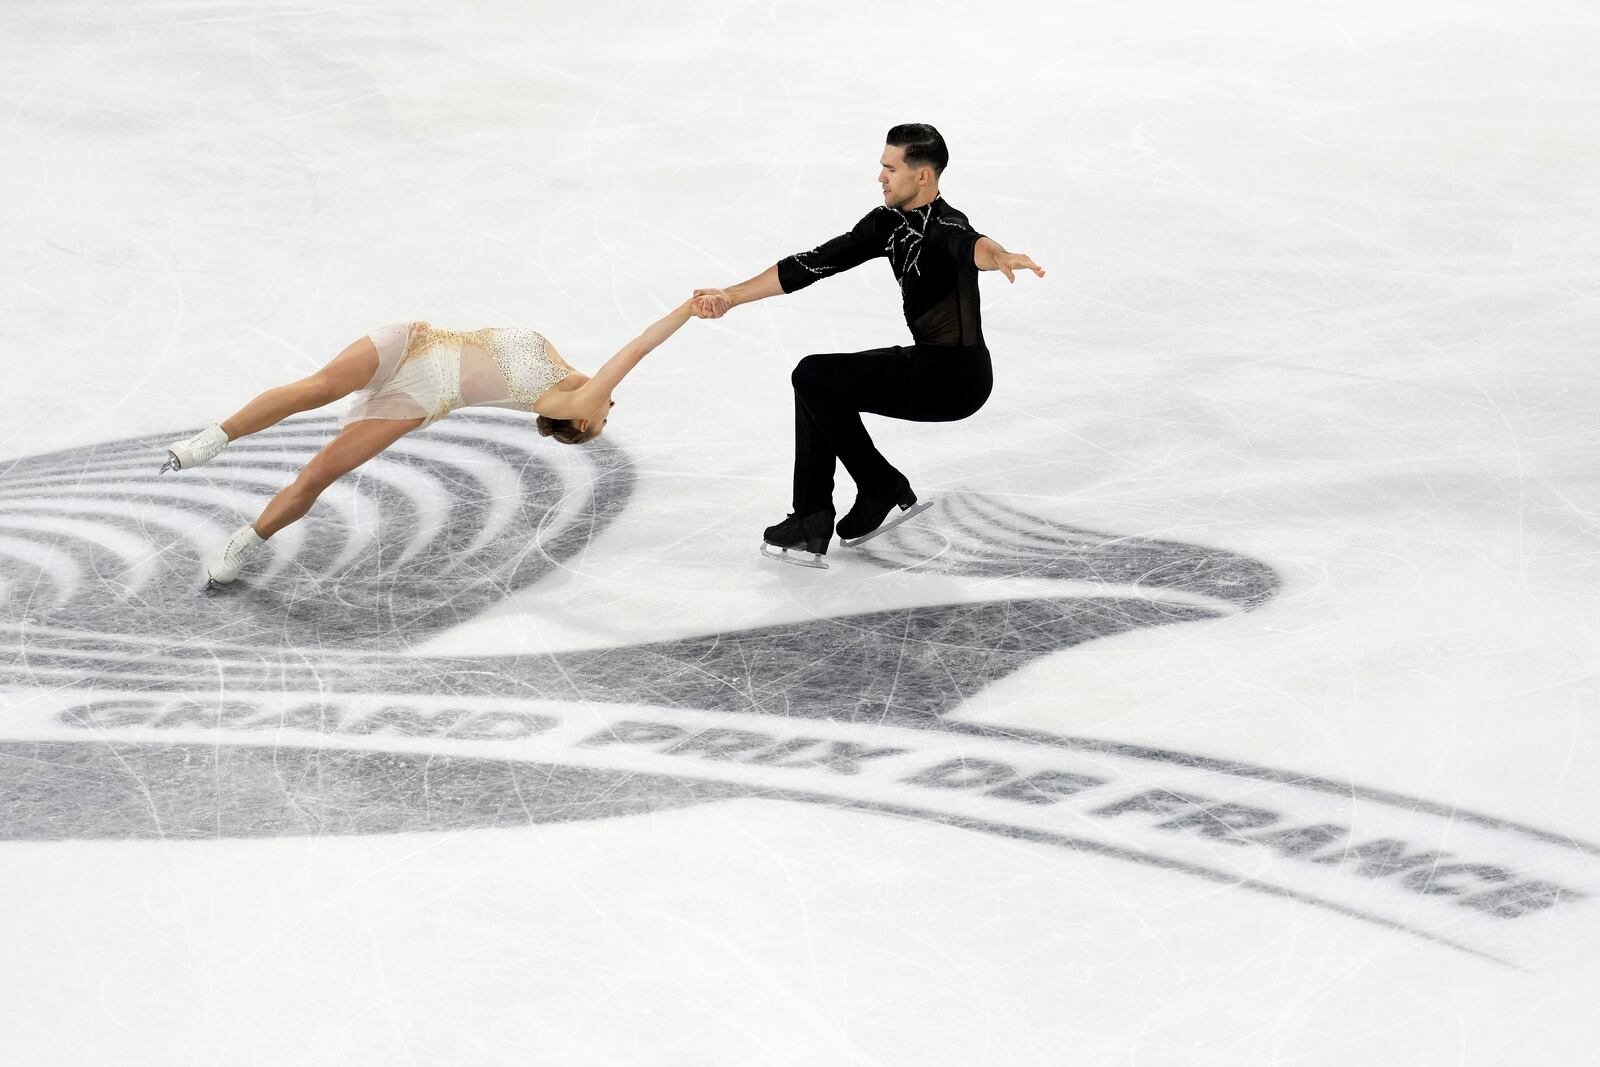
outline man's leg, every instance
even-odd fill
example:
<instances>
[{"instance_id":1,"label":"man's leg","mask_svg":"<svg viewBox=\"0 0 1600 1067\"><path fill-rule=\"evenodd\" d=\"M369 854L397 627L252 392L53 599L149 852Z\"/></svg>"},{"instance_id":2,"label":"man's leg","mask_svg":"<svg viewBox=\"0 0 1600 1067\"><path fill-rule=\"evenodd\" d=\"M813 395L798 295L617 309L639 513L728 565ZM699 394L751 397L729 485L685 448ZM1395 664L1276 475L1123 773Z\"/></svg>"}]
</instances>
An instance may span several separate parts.
<instances>
[{"instance_id":1,"label":"man's leg","mask_svg":"<svg viewBox=\"0 0 1600 1067\"><path fill-rule=\"evenodd\" d=\"M799 515L833 508L834 469L840 459L857 485L892 486L904 479L876 449L862 422L854 400L865 392L878 391L882 380L896 376L899 349L889 348L856 353L812 354L799 361L791 376L796 404L794 483L794 508Z\"/></svg>"},{"instance_id":2,"label":"man's leg","mask_svg":"<svg viewBox=\"0 0 1600 1067\"><path fill-rule=\"evenodd\" d=\"M797 387L795 393L795 449L793 479L793 509L798 516L818 512L833 512L834 475L837 457L833 447L816 422Z\"/></svg>"},{"instance_id":3,"label":"man's leg","mask_svg":"<svg viewBox=\"0 0 1600 1067\"><path fill-rule=\"evenodd\" d=\"M825 498L830 508L834 457L846 467L860 494L895 496L908 486L908 480L877 450L860 417L863 411L914 421L954 421L968 417L986 401L992 382L988 356L983 351L941 348L896 347L856 353L811 355L802 360L792 375L797 401L796 464L796 507ZM803 483L811 495L801 497Z\"/></svg>"}]
</instances>

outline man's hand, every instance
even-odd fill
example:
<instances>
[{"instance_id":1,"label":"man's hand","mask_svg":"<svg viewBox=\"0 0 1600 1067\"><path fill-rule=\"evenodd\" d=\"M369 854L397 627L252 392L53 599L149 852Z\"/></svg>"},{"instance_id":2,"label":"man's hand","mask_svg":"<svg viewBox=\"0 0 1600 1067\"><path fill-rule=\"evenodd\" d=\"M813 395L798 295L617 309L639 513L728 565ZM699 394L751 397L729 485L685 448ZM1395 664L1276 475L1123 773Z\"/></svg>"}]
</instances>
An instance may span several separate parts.
<instances>
[{"instance_id":1,"label":"man's hand","mask_svg":"<svg viewBox=\"0 0 1600 1067\"><path fill-rule=\"evenodd\" d=\"M722 317L733 305L731 298L723 289L696 289L692 299L698 317L713 319Z\"/></svg>"},{"instance_id":2,"label":"man's hand","mask_svg":"<svg viewBox=\"0 0 1600 1067\"><path fill-rule=\"evenodd\" d=\"M1044 278L1046 271L1031 260L1026 254L1005 252L994 256L995 268L1002 272L1009 282L1014 284L1015 279L1014 272L1018 270L1031 270L1037 277Z\"/></svg>"},{"instance_id":3,"label":"man's hand","mask_svg":"<svg viewBox=\"0 0 1600 1067\"><path fill-rule=\"evenodd\" d=\"M1037 277L1043 278L1046 272L1025 254L1008 252L990 237L985 236L979 238L974 247L973 256L973 263L980 271L997 270L1003 273L1009 282L1014 284L1016 271L1025 269L1033 271Z\"/></svg>"}]
</instances>

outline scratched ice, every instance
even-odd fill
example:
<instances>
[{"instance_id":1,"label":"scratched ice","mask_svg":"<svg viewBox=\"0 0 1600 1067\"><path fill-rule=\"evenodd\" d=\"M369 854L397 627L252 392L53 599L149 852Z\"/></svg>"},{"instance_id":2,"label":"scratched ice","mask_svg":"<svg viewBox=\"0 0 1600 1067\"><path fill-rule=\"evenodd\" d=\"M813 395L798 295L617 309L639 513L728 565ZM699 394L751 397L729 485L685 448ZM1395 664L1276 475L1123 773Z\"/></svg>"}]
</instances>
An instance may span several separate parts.
<instances>
[{"instance_id":1,"label":"scratched ice","mask_svg":"<svg viewBox=\"0 0 1600 1067\"><path fill-rule=\"evenodd\" d=\"M1143 0L1091 11L1046 4L667 8L629 0L562 11L371 2L331 7L180 0L110 9L72 2L8 12L1 35L0 326L10 416L0 428L0 888L7 1063L1172 1064L1570 1064L1596 1057L1600 887L1596 418L1596 23L1563 3L1194 7ZM329 438L335 410L297 416L200 469L158 477L162 446L389 321L533 325L587 370L693 287L732 283L848 227L873 205L881 131L905 120L936 122L953 145L943 191L982 231L1044 263L1048 278L982 279L996 393L960 425L870 424L933 510L815 572L760 560L755 538L788 508L789 370L801 355L904 342L893 279L880 263L682 331L626 382L607 437L581 450L553 445L511 412L462 412L408 438L335 489L226 595L197 595L198 560Z\"/></svg>"}]
</instances>

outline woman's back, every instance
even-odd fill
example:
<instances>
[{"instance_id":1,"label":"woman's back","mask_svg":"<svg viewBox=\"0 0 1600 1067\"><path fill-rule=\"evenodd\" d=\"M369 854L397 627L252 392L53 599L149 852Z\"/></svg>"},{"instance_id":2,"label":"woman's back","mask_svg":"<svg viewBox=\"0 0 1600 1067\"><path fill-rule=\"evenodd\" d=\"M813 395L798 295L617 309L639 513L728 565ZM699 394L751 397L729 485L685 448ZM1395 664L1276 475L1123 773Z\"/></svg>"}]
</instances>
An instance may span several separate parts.
<instances>
[{"instance_id":1,"label":"woman's back","mask_svg":"<svg viewBox=\"0 0 1600 1067\"><path fill-rule=\"evenodd\" d=\"M425 425L463 406L496 406L532 412L539 398L572 372L548 354L544 336L526 327L487 328L468 331L444 329L422 320L383 327L369 335L379 352L379 367L369 384L357 394L344 423L374 418L425 418Z\"/></svg>"}]
</instances>

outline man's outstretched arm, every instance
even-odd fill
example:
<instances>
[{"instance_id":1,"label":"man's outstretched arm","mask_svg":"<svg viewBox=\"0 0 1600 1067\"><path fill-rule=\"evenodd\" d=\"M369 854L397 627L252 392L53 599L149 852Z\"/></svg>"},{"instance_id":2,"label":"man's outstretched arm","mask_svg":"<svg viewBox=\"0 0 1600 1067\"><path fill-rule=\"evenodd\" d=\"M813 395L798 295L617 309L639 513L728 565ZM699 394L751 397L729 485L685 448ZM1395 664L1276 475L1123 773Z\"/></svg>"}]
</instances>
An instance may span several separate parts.
<instances>
[{"instance_id":1,"label":"man's outstretched arm","mask_svg":"<svg viewBox=\"0 0 1600 1067\"><path fill-rule=\"evenodd\" d=\"M693 296L699 315L708 318L719 318L734 306L783 294L778 268L776 264L753 278L725 289L696 289Z\"/></svg>"},{"instance_id":2,"label":"man's outstretched arm","mask_svg":"<svg viewBox=\"0 0 1600 1067\"><path fill-rule=\"evenodd\" d=\"M1014 283L1014 271L1026 269L1033 271L1037 277L1043 278L1046 272L1025 254L1008 252L994 240L986 236L979 239L974 246L973 258L974 264L980 271L1000 270L1010 282Z\"/></svg>"},{"instance_id":3,"label":"man's outstretched arm","mask_svg":"<svg viewBox=\"0 0 1600 1067\"><path fill-rule=\"evenodd\" d=\"M756 277L724 290L710 289L696 290L695 297L702 317L718 318L733 306L801 290L823 278L851 269L869 260L886 254L884 210L878 208L859 221L851 231L831 239L814 249L786 257Z\"/></svg>"}]
</instances>

